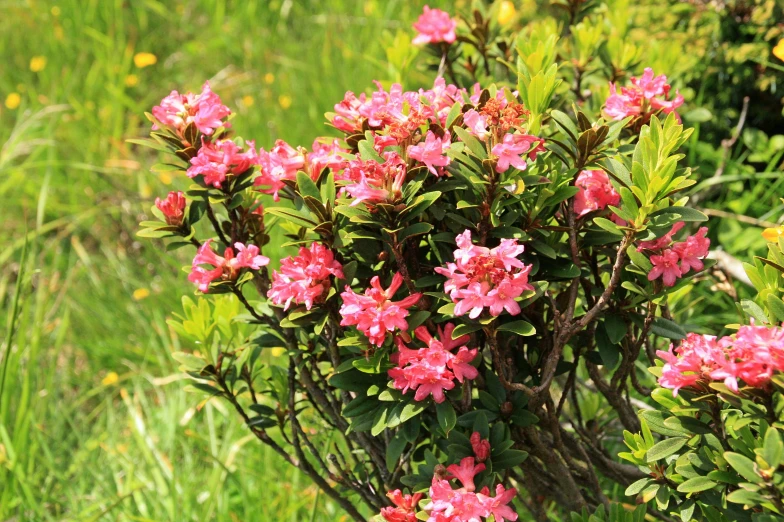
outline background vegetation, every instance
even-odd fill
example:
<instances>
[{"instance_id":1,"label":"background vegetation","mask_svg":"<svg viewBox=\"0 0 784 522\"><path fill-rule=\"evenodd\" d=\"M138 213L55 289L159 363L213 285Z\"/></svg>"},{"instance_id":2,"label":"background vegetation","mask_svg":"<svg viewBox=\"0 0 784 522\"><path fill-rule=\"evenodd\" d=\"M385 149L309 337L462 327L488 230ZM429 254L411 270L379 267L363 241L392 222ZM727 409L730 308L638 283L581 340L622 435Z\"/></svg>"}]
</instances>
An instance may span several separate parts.
<instances>
[{"instance_id":1,"label":"background vegetation","mask_svg":"<svg viewBox=\"0 0 784 522\"><path fill-rule=\"evenodd\" d=\"M234 122L238 132L267 148L276 137L302 145L325 133L323 114L349 90L362 91L375 79L401 80L399 64L406 62L411 23L422 10L423 1L383 0L160 1L74 0L55 3L31 1L0 3L0 51L4 59L0 93L0 306L10 320L0 328L0 471L0 520L341 520L341 514L302 476L285 466L273 453L257 445L229 411L214 401L194 407L169 354L181 347L165 321L170 310L180 309L176 296L193 291L180 268L187 263L134 238L134 230L155 197L188 183L148 169L157 159L124 140L146 134L145 112L171 89L196 90L206 78L238 115ZM774 135L781 120L780 66L769 50L782 33L772 10L765 19L765 0L756 16L716 11L693 2L640 2L632 13L623 2L610 2L618 12L617 23L638 22L637 39L645 43L640 62L668 75L686 96L685 121L699 129L686 151L689 163L699 169L705 206L714 218L709 225L724 250L745 260L765 247L758 231L780 218L784 137ZM713 279L701 283L675 312L692 331L736 322L734 287ZM560 12L556 9L539 10L533 0L515 3L520 23ZM404 78L407 88L432 81L431 74L416 69ZM20 319L11 332L15 284L21 280ZM744 125L739 126L744 96L752 97ZM430 1L429 5L459 11L454 2Z\"/></svg>"}]
</instances>

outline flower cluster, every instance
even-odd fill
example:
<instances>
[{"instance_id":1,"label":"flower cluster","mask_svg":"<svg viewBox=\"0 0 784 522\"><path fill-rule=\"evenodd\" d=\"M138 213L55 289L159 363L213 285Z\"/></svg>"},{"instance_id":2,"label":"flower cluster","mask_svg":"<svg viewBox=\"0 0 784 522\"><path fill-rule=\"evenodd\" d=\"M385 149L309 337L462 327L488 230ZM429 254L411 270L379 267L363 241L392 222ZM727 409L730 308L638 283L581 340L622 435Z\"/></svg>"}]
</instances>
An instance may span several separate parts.
<instances>
[{"instance_id":1,"label":"flower cluster","mask_svg":"<svg viewBox=\"0 0 784 522\"><path fill-rule=\"evenodd\" d=\"M342 265L335 259L332 251L320 243L314 241L309 248L301 247L296 257L288 257L282 260L280 271L273 271L272 285L267 295L274 304L279 305L284 304L284 310L288 309L292 301L297 304L304 304L309 311L314 303L320 303L329 292L331 275L343 279Z\"/></svg>"},{"instance_id":2,"label":"flower cluster","mask_svg":"<svg viewBox=\"0 0 784 522\"><path fill-rule=\"evenodd\" d=\"M198 285L200 291L207 292L211 282L220 279L235 280L241 268L247 268L258 270L269 263L269 258L259 254L259 248L254 245L245 245L238 242L234 244L234 249L226 247L223 258L216 254L210 246L212 240L208 239L200 246L196 255L193 260L188 280ZM207 265L213 267L209 269L201 265Z\"/></svg>"},{"instance_id":3,"label":"flower cluster","mask_svg":"<svg viewBox=\"0 0 784 522\"><path fill-rule=\"evenodd\" d=\"M350 160L343 172L339 174L338 179L347 183L341 190L354 198L350 205L354 206L362 202L370 206L380 203L394 203L400 198L407 171L405 162L396 152L384 152L385 163L379 163L371 159L366 161L361 159Z\"/></svg>"},{"instance_id":4,"label":"flower cluster","mask_svg":"<svg viewBox=\"0 0 784 522\"><path fill-rule=\"evenodd\" d=\"M190 159L190 166L187 171L187 175L191 178L202 175L204 183L220 189L227 176L242 174L257 165L259 161L255 148L255 144L252 140L245 143L246 149L243 153L243 149L232 140L205 141L203 138L203 143L196 156Z\"/></svg>"},{"instance_id":5,"label":"flower cluster","mask_svg":"<svg viewBox=\"0 0 784 522\"><path fill-rule=\"evenodd\" d=\"M297 172L305 166L305 156L303 151L294 148L282 140L277 140L273 148L269 152L259 149L258 160L261 170L259 176L253 181L261 192L273 195L274 201L279 201L279 191L284 188L285 184L283 180L295 180Z\"/></svg>"},{"instance_id":6,"label":"flower cluster","mask_svg":"<svg viewBox=\"0 0 784 522\"><path fill-rule=\"evenodd\" d=\"M495 522L516 521L518 516L509 504L516 494L515 488L505 489L502 484L498 484L495 489L495 496L491 498L489 488L485 487L477 493L474 479L477 474L485 470L484 463L476 464L473 456L462 459L459 465L455 464L448 466L446 470L448 474L446 478L434 476L429 492L430 503L423 508L429 515L428 522L479 522L492 516ZM461 487L454 489L450 482L454 478L460 483Z\"/></svg>"},{"instance_id":7,"label":"flower cluster","mask_svg":"<svg viewBox=\"0 0 784 522\"><path fill-rule=\"evenodd\" d=\"M701 227L695 235L687 237L685 241L673 243L673 236L686 225L682 221L674 225L670 232L655 240L642 242L637 247L638 251L648 250L658 252L650 256L650 260L653 266L648 275L648 280L652 281L661 278L665 286L672 287L677 280L693 269L697 271L702 269L704 265L702 261L709 253L710 241L706 236L708 231L707 227Z\"/></svg>"},{"instance_id":8,"label":"flower cluster","mask_svg":"<svg viewBox=\"0 0 784 522\"><path fill-rule=\"evenodd\" d=\"M417 505L425 494L417 493L412 495L408 494L404 494L398 489L387 493L387 496L395 506L382 508L380 514L383 519L388 522L417 522L416 514L417 510Z\"/></svg>"},{"instance_id":9,"label":"flower cluster","mask_svg":"<svg viewBox=\"0 0 784 522\"><path fill-rule=\"evenodd\" d=\"M374 276L370 282L371 287L366 289L363 294L357 294L347 285L341 296L343 303L340 309L340 313L342 317L341 326L349 326L353 325L368 338L371 343L380 347L385 341L387 332L393 332L397 329L405 333L408 329L406 318L409 314L408 309L416 304L421 297L422 293L414 293L399 301L391 301L394 295L403 283L403 277L396 272L387 290L383 289L378 276Z\"/></svg>"},{"instance_id":10,"label":"flower cluster","mask_svg":"<svg viewBox=\"0 0 784 522\"><path fill-rule=\"evenodd\" d=\"M512 239L503 239L498 247L491 249L473 244L470 229L455 237L458 249L454 251L454 263L447 263L447 268L439 267L435 268L436 272L449 278L444 286L455 304L454 314L459 316L469 313L469 317L473 319L479 316L486 306L492 316L499 316L504 309L513 316L522 312L516 300L523 292L534 289L528 282L528 275L533 265L526 265L516 257L524 252L524 247Z\"/></svg>"},{"instance_id":11,"label":"flower cluster","mask_svg":"<svg viewBox=\"0 0 784 522\"><path fill-rule=\"evenodd\" d=\"M476 460L480 462L484 462L490 455L490 444L488 440L482 438L480 432L473 432L470 437L470 441Z\"/></svg>"},{"instance_id":12,"label":"flower cluster","mask_svg":"<svg viewBox=\"0 0 784 522\"><path fill-rule=\"evenodd\" d=\"M610 83L610 95L605 103L604 112L606 116L614 120L621 120L627 117L639 118L644 124L648 121L651 115L660 112L667 114L673 112L685 102L683 96L676 91L675 97L669 101L670 86L665 75L654 76L652 68L645 68L643 76L639 78L631 77L631 86L622 88L619 93L615 84Z\"/></svg>"},{"instance_id":13,"label":"flower cluster","mask_svg":"<svg viewBox=\"0 0 784 522\"><path fill-rule=\"evenodd\" d=\"M738 380L743 381L746 385L757 388L767 388L773 373L784 371L784 329L777 327L756 326L752 324L741 327L734 336L728 336L718 339L714 336L691 334L676 349L671 345L669 351L657 351L657 355L665 361L659 383L663 387L673 389L673 395L677 395L679 389L697 387L708 384L712 381L722 381L733 392L738 392Z\"/></svg>"},{"instance_id":14,"label":"flower cluster","mask_svg":"<svg viewBox=\"0 0 784 522\"><path fill-rule=\"evenodd\" d=\"M405 393L409 390L416 390L414 400L421 401L432 395L435 402L442 403L445 399L444 392L453 389L455 378L461 383L466 379L473 380L478 374L477 369L469 363L477 356L477 349L468 349L465 345L469 340L469 335L464 335L453 340L452 335L455 326L450 323L438 329L438 339L433 337L425 326L421 326L413 330L417 338L428 346L420 349L409 349L401 339L397 337L398 351L391 356L391 361L399 366L388 371L388 375L394 380L394 386ZM458 347L457 353L451 352Z\"/></svg>"},{"instance_id":15,"label":"flower cluster","mask_svg":"<svg viewBox=\"0 0 784 522\"><path fill-rule=\"evenodd\" d=\"M167 224L177 226L181 224L184 218L184 211L186 204L186 200L183 193L179 191L177 192L171 191L167 196L165 200L161 200L160 198L156 198L155 205L165 216Z\"/></svg>"},{"instance_id":16,"label":"flower cluster","mask_svg":"<svg viewBox=\"0 0 784 522\"><path fill-rule=\"evenodd\" d=\"M413 26L418 33L412 42L415 44L441 43L439 42L452 43L456 40L456 34L457 22L451 18L448 13L438 9L432 9L428 6L424 6L424 11Z\"/></svg>"},{"instance_id":17,"label":"flower cluster","mask_svg":"<svg viewBox=\"0 0 784 522\"><path fill-rule=\"evenodd\" d=\"M219 96L211 91L209 85L206 81L199 95L188 93L183 95L174 90L162 100L160 105L156 106L152 109L153 116L161 123L173 129L178 135L182 136L186 128L192 124L204 135L212 135L215 129L226 125L223 119L231 113L228 107L224 106ZM157 125L153 125L153 130L158 129Z\"/></svg>"},{"instance_id":18,"label":"flower cluster","mask_svg":"<svg viewBox=\"0 0 784 522\"><path fill-rule=\"evenodd\" d=\"M574 198L574 210L578 216L582 216L590 212L602 210L611 205L617 207L620 202L620 196L611 184L608 176L604 171L598 170L582 170L575 181L575 186L579 187L579 191Z\"/></svg>"}]
</instances>

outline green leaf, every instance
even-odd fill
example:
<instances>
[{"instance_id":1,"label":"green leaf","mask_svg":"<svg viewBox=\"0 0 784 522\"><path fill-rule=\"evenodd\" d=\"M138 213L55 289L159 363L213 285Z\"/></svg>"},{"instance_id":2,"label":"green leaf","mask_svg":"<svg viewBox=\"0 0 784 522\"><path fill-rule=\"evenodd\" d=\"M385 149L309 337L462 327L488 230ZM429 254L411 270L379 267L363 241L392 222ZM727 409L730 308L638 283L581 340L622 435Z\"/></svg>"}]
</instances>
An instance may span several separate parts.
<instances>
[{"instance_id":1,"label":"green leaf","mask_svg":"<svg viewBox=\"0 0 784 522\"><path fill-rule=\"evenodd\" d=\"M755 506L766 500L759 493L743 489L738 489L727 495L726 499L729 502L751 506Z\"/></svg>"},{"instance_id":2,"label":"green leaf","mask_svg":"<svg viewBox=\"0 0 784 522\"><path fill-rule=\"evenodd\" d=\"M430 223L420 222L421 223L416 223L409 226L404 229L399 233L398 238L401 241L407 238L428 233L434 228Z\"/></svg>"},{"instance_id":3,"label":"green leaf","mask_svg":"<svg viewBox=\"0 0 784 522\"><path fill-rule=\"evenodd\" d=\"M447 399L442 402L436 404L436 412L439 425L446 435L448 436L451 430L455 427L457 420L456 413L453 406Z\"/></svg>"},{"instance_id":4,"label":"green leaf","mask_svg":"<svg viewBox=\"0 0 784 522\"><path fill-rule=\"evenodd\" d=\"M606 314L604 323L608 338L612 344L616 344L620 343L627 333L627 327L622 317L612 314Z\"/></svg>"},{"instance_id":5,"label":"green leaf","mask_svg":"<svg viewBox=\"0 0 784 522\"><path fill-rule=\"evenodd\" d=\"M634 496L639 493L652 482L652 478L647 477L637 480L629 486L625 491L625 495L630 496Z\"/></svg>"},{"instance_id":6,"label":"green leaf","mask_svg":"<svg viewBox=\"0 0 784 522\"><path fill-rule=\"evenodd\" d=\"M686 338L687 334L683 328L673 321L660 317L656 317L651 326L651 332L657 335L673 340L681 340Z\"/></svg>"},{"instance_id":7,"label":"green leaf","mask_svg":"<svg viewBox=\"0 0 784 522\"><path fill-rule=\"evenodd\" d=\"M479 140L464 129L459 127L453 127L453 131L457 134L461 141L466 144L466 145L473 154L481 159L487 159L487 153L484 145Z\"/></svg>"},{"instance_id":8,"label":"green leaf","mask_svg":"<svg viewBox=\"0 0 784 522\"><path fill-rule=\"evenodd\" d=\"M707 109L703 107L699 107L689 111L682 115L683 119L687 122L692 123L701 123L705 122L710 121L713 117L712 113Z\"/></svg>"},{"instance_id":9,"label":"green leaf","mask_svg":"<svg viewBox=\"0 0 784 522\"><path fill-rule=\"evenodd\" d=\"M298 192L303 196L309 196L314 198L319 201L321 201L321 195L319 189L310 177L306 173L299 171L296 176Z\"/></svg>"},{"instance_id":10,"label":"green leaf","mask_svg":"<svg viewBox=\"0 0 784 522\"><path fill-rule=\"evenodd\" d=\"M611 342L606 331L605 323L598 323L595 333L595 340L603 365L608 369L614 369L620 360L621 354L621 347L616 343Z\"/></svg>"},{"instance_id":11,"label":"green leaf","mask_svg":"<svg viewBox=\"0 0 784 522\"><path fill-rule=\"evenodd\" d=\"M764 442L761 455L764 460L771 468L776 469L781 463L784 450L780 436L777 430L771 427L767 431L765 435Z\"/></svg>"},{"instance_id":12,"label":"green leaf","mask_svg":"<svg viewBox=\"0 0 784 522\"><path fill-rule=\"evenodd\" d=\"M380 164L384 164L385 162L384 158L374 149L373 145L374 144L367 140L361 140L357 145L361 159L365 161L369 161L372 160Z\"/></svg>"},{"instance_id":13,"label":"green leaf","mask_svg":"<svg viewBox=\"0 0 784 522\"><path fill-rule=\"evenodd\" d=\"M673 206L662 209L653 213L648 217L658 223L657 218L667 218L668 221L677 222L681 221L690 222L704 222L708 220L708 217L700 211L689 207L677 206Z\"/></svg>"},{"instance_id":14,"label":"green leaf","mask_svg":"<svg viewBox=\"0 0 784 522\"><path fill-rule=\"evenodd\" d=\"M456 326L451 335L452 339L456 339L463 335L466 335L482 329L482 325L478 324L460 324Z\"/></svg>"},{"instance_id":15,"label":"green leaf","mask_svg":"<svg viewBox=\"0 0 784 522\"><path fill-rule=\"evenodd\" d=\"M688 439L681 437L673 437L659 442L649 449L646 454L646 462L651 463L660 460L676 453L685 445Z\"/></svg>"},{"instance_id":16,"label":"green leaf","mask_svg":"<svg viewBox=\"0 0 784 522\"><path fill-rule=\"evenodd\" d=\"M784 301L783 301L772 293L769 293L766 299L766 304L768 309L777 321L784 321Z\"/></svg>"},{"instance_id":17,"label":"green leaf","mask_svg":"<svg viewBox=\"0 0 784 522\"><path fill-rule=\"evenodd\" d=\"M760 483L764 480L755 472L754 466L754 462L747 457L738 453L730 452L725 452L723 456L730 466L743 477L750 482L755 483Z\"/></svg>"},{"instance_id":18,"label":"green leaf","mask_svg":"<svg viewBox=\"0 0 784 522\"><path fill-rule=\"evenodd\" d=\"M520 336L529 336L534 335L536 331L535 327L526 321L520 320L503 324L497 327L497 331L505 331L512 332Z\"/></svg>"},{"instance_id":19,"label":"green leaf","mask_svg":"<svg viewBox=\"0 0 784 522\"><path fill-rule=\"evenodd\" d=\"M398 432L388 445L385 458L388 471L392 472L396 467L400 457L407 444L407 441L402 432Z\"/></svg>"},{"instance_id":20,"label":"green leaf","mask_svg":"<svg viewBox=\"0 0 784 522\"><path fill-rule=\"evenodd\" d=\"M683 493L691 493L705 491L712 488L718 484L706 477L701 476L688 479L677 487L677 491Z\"/></svg>"}]
</instances>

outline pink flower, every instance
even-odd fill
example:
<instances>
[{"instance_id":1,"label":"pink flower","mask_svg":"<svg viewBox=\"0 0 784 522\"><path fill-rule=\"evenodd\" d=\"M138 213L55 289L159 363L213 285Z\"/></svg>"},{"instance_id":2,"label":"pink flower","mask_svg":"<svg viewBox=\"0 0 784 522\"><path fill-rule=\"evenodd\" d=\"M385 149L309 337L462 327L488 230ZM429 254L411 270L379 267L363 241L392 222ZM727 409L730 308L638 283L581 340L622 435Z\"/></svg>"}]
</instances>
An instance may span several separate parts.
<instances>
[{"instance_id":1,"label":"pink flower","mask_svg":"<svg viewBox=\"0 0 784 522\"><path fill-rule=\"evenodd\" d=\"M318 139L313 142L312 151L306 154L306 162L309 174L312 179L317 179L322 171L327 168L334 172L342 170L348 162L348 161L339 154L347 151L341 147L338 139L333 139L328 143L324 143L322 140Z\"/></svg>"},{"instance_id":2,"label":"pink flower","mask_svg":"<svg viewBox=\"0 0 784 522\"><path fill-rule=\"evenodd\" d=\"M442 127L446 127L446 120L448 115L455 103L463 101L463 94L467 91L452 84L447 84L443 77L440 77L435 80L433 88L429 90L419 90L418 96L427 101L428 105L416 107L418 110L427 115L428 119L434 123L439 123Z\"/></svg>"},{"instance_id":3,"label":"pink flower","mask_svg":"<svg viewBox=\"0 0 784 522\"><path fill-rule=\"evenodd\" d=\"M182 95L175 90L162 100L160 105L156 106L152 109L153 116L161 123L172 128L181 136L185 130L192 122L200 132L206 135L211 135L215 129L224 125L223 118L227 117L231 111L222 104L220 97L211 91L209 85L206 81L200 95L189 93ZM157 129L157 125L153 125L153 130Z\"/></svg>"},{"instance_id":4,"label":"pink flower","mask_svg":"<svg viewBox=\"0 0 784 522\"><path fill-rule=\"evenodd\" d=\"M257 246L253 245L245 245L238 242L233 245L237 253L230 247L225 248L224 258L216 254L211 247L211 239L207 239L199 248L193 260L191 272L188 277L189 281L197 284L200 291L207 292L211 282L218 279L235 280L241 268L247 268L258 270L269 263L269 259L261 255ZM206 269L201 265L209 265L213 269Z\"/></svg>"},{"instance_id":5,"label":"pink flower","mask_svg":"<svg viewBox=\"0 0 784 522\"><path fill-rule=\"evenodd\" d=\"M464 457L458 465L453 464L447 467L447 471L449 474L449 478L455 478L461 482L465 490L471 492L475 490L474 479L475 475L485 470L486 466L482 463L476 464L474 457Z\"/></svg>"},{"instance_id":6,"label":"pink flower","mask_svg":"<svg viewBox=\"0 0 784 522\"><path fill-rule=\"evenodd\" d=\"M309 311L314 303L320 303L330 290L330 276L343 277L342 265L334 259L333 252L322 244L314 241L309 248L301 247L298 256L285 258L281 262L281 272L273 271L273 279L271 287L267 295L275 305L285 304L284 310L288 309L293 300L296 304L304 303Z\"/></svg>"},{"instance_id":7,"label":"pink flower","mask_svg":"<svg viewBox=\"0 0 784 522\"><path fill-rule=\"evenodd\" d=\"M615 84L610 83L610 95L605 103L604 114L614 120L621 120L629 116L642 118L642 123L646 123L652 114L660 111L666 114L672 112L683 104L684 100L682 95L677 92L673 100L668 100L670 89L670 85L666 83L667 79L665 75L655 76L651 68L646 68L641 78L631 77L631 87L622 87L619 94Z\"/></svg>"},{"instance_id":8,"label":"pink flower","mask_svg":"<svg viewBox=\"0 0 784 522\"><path fill-rule=\"evenodd\" d=\"M380 514L386 522L417 522L416 515L418 508L418 503L424 495L422 493L412 494L414 495L404 494L398 489L387 493L387 497L392 501L395 507L383 507Z\"/></svg>"},{"instance_id":9,"label":"pink flower","mask_svg":"<svg viewBox=\"0 0 784 522\"><path fill-rule=\"evenodd\" d=\"M690 333L680 346L674 349L672 344L668 352L657 351L657 355L665 361L661 376L658 384L663 387L673 389L673 395L677 396L679 389L686 387L693 387L700 382L708 381L710 372L718 368L724 359L724 353L713 336L707 336Z\"/></svg>"},{"instance_id":10,"label":"pink flower","mask_svg":"<svg viewBox=\"0 0 784 522\"><path fill-rule=\"evenodd\" d=\"M202 138L202 146L199 150L197 156L190 159L191 166L187 169L187 175L192 178L202 174L205 184L220 188L228 175L240 175L258 164L258 156L255 150L255 144L252 140L246 142L247 150L243 153L241 148L231 140L221 140L214 142L205 142Z\"/></svg>"},{"instance_id":11,"label":"pink flower","mask_svg":"<svg viewBox=\"0 0 784 522\"><path fill-rule=\"evenodd\" d=\"M254 185L258 186L261 193L272 194L274 201L279 201L279 191L285 187L283 180L296 180L296 173L305 167L305 157L302 151L295 149L282 140L277 140L274 147L268 152L263 149L259 149L258 160L261 167L261 173L254 181Z\"/></svg>"},{"instance_id":12,"label":"pink flower","mask_svg":"<svg viewBox=\"0 0 784 522\"><path fill-rule=\"evenodd\" d=\"M449 323L438 329L438 339L434 338L423 325L414 330L416 338L425 343L428 347L419 349L409 349L400 338L397 338L398 351L390 359L399 366L388 371L388 375L393 379L395 388L401 390L405 393L410 389L415 391L415 401L421 401L432 395L435 402L442 403L445 399L445 392L454 388L454 378L462 383L466 379L472 380L478 376L478 370L469 363L476 357L478 349L469 349L464 346L469 340L467 334L452 340L453 324ZM457 355L451 352L458 347Z\"/></svg>"},{"instance_id":13,"label":"pink flower","mask_svg":"<svg viewBox=\"0 0 784 522\"><path fill-rule=\"evenodd\" d=\"M692 269L697 270L702 270L704 265L700 258L704 258L709 254L710 240L705 237L708 231L707 227L701 227L696 235L690 236L683 242L677 243L673 246L673 250L680 256L681 272L684 275Z\"/></svg>"},{"instance_id":14,"label":"pink flower","mask_svg":"<svg viewBox=\"0 0 784 522\"><path fill-rule=\"evenodd\" d=\"M392 332L397 329L405 332L408 328L408 324L405 319L409 314L408 309L416 304L421 297L422 293L415 293L397 302L391 300L403 281L403 277L396 272L388 289L384 290L377 275L370 280L371 287L365 290L363 294L357 294L347 285L341 296L343 302L340 311L342 317L341 326L355 325L359 331L366 335L371 343L380 346L384 343L387 332Z\"/></svg>"},{"instance_id":15,"label":"pink flower","mask_svg":"<svg viewBox=\"0 0 784 522\"><path fill-rule=\"evenodd\" d=\"M165 215L166 221L169 225L177 226L182 223L184 216L184 211L186 204L186 200L183 193L178 191L179 192L169 192L165 200L161 200L160 198L156 198L155 202L155 206Z\"/></svg>"},{"instance_id":16,"label":"pink flower","mask_svg":"<svg viewBox=\"0 0 784 522\"><path fill-rule=\"evenodd\" d=\"M638 251L649 250L657 250L669 247L673 241L673 236L679 232L685 225L684 221L675 223L670 231L661 237L650 241L643 241L639 243L637 249Z\"/></svg>"},{"instance_id":17,"label":"pink flower","mask_svg":"<svg viewBox=\"0 0 784 522\"><path fill-rule=\"evenodd\" d=\"M467 230L456 238L458 249L454 251L455 263L447 263L446 268L440 267L435 268L436 272L447 277L444 288L456 304L454 314L458 316L468 313L472 319L477 318L487 306L492 316L499 316L504 309L513 316L522 312L516 300L526 291L534 289L528 282L528 275L533 265L526 265L516 257L523 253L524 247L511 239L503 239L499 246L492 249L475 245L471 242L471 232Z\"/></svg>"},{"instance_id":18,"label":"pink flower","mask_svg":"<svg viewBox=\"0 0 784 522\"><path fill-rule=\"evenodd\" d=\"M352 182L344 186L343 190L354 198L351 206L357 205L361 202L371 205L379 203L394 203L399 199L402 193L402 188L406 178L406 163L394 152L384 152L385 161L383 165L373 160L364 161L360 159L350 161L342 173L341 180Z\"/></svg>"},{"instance_id":19,"label":"pink flower","mask_svg":"<svg viewBox=\"0 0 784 522\"><path fill-rule=\"evenodd\" d=\"M481 114L474 109L469 109L463 116L463 120L466 127L469 132L480 140L484 141L488 135L488 131L487 127L488 123L488 116Z\"/></svg>"},{"instance_id":20,"label":"pink flower","mask_svg":"<svg viewBox=\"0 0 784 522\"><path fill-rule=\"evenodd\" d=\"M768 388L770 380L774 373L784 371L784 329L777 327L756 326L752 324L740 328L734 337L723 337L718 344L725 350L726 356L720 359L716 369L710 373L710 377L714 379L723 380L725 385L734 392L738 393L738 380L742 380L746 385L757 388Z\"/></svg>"},{"instance_id":21,"label":"pink flower","mask_svg":"<svg viewBox=\"0 0 784 522\"><path fill-rule=\"evenodd\" d=\"M485 507L494 518L494 522L503 522L507 520L514 522L518 519L518 516L508 504L513 500L517 493L516 488L505 489L503 485L499 484L496 487L496 496L491 498L480 493L477 496L482 500Z\"/></svg>"},{"instance_id":22,"label":"pink flower","mask_svg":"<svg viewBox=\"0 0 784 522\"><path fill-rule=\"evenodd\" d=\"M506 134L503 139L503 142L494 146L492 150L492 154L498 157L496 171L500 173L506 172L511 165L520 170L525 170L527 166L526 162L522 155L528 153L528 159L534 160L537 153L542 150L541 145L542 140L534 136L522 134Z\"/></svg>"},{"instance_id":23,"label":"pink flower","mask_svg":"<svg viewBox=\"0 0 784 522\"><path fill-rule=\"evenodd\" d=\"M413 26L418 33L412 42L417 45L421 44L445 42L450 44L456 40L455 31L458 23L450 17L448 13L438 9L432 9L428 6L424 6L424 11Z\"/></svg>"},{"instance_id":24,"label":"pink flower","mask_svg":"<svg viewBox=\"0 0 784 522\"><path fill-rule=\"evenodd\" d=\"M424 142L417 145L413 145L408 148L408 154L410 158L417 160L423 163L427 166L429 171L437 177L441 175L442 169L436 170L436 167L444 167L450 164L450 158L446 155L446 151L451 145L450 133L446 132L442 138L437 137L432 131L428 131Z\"/></svg>"},{"instance_id":25,"label":"pink flower","mask_svg":"<svg viewBox=\"0 0 784 522\"><path fill-rule=\"evenodd\" d=\"M575 196L574 205L574 209L578 216L582 216L590 212L598 210L602 210L611 205L618 207L620 200L620 196L615 190L611 183L607 174L600 170L583 170L578 176L575 182L575 186L579 187L579 192Z\"/></svg>"},{"instance_id":26,"label":"pink flower","mask_svg":"<svg viewBox=\"0 0 784 522\"><path fill-rule=\"evenodd\" d=\"M670 287L674 285L677 279L681 277L682 273L681 269L678 265L679 260L679 256L673 249L664 250L661 255L652 255L650 258L653 267L648 274L648 280L653 281L660 277L662 278L664 285Z\"/></svg>"},{"instance_id":27,"label":"pink flower","mask_svg":"<svg viewBox=\"0 0 784 522\"><path fill-rule=\"evenodd\" d=\"M477 461L483 462L489 457L490 453L490 445L488 440L481 438L480 432L473 432L470 438L471 446Z\"/></svg>"}]
</instances>

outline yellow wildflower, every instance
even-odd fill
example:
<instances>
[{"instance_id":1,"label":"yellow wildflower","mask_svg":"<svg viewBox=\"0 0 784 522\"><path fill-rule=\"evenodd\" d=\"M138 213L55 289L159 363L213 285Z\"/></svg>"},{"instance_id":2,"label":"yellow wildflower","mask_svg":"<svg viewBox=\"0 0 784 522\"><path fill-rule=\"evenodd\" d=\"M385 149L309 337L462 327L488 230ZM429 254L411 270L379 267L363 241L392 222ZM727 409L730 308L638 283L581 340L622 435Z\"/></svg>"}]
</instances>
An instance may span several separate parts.
<instances>
[{"instance_id":1,"label":"yellow wildflower","mask_svg":"<svg viewBox=\"0 0 784 522\"><path fill-rule=\"evenodd\" d=\"M135 54L133 59L136 67L140 69L157 63L157 58L154 54L146 52L141 52L136 54Z\"/></svg>"},{"instance_id":2,"label":"yellow wildflower","mask_svg":"<svg viewBox=\"0 0 784 522\"><path fill-rule=\"evenodd\" d=\"M29 68L33 72L39 72L43 70L46 66L47 60L45 56L36 56L31 59Z\"/></svg>"},{"instance_id":3,"label":"yellow wildflower","mask_svg":"<svg viewBox=\"0 0 784 522\"><path fill-rule=\"evenodd\" d=\"M274 83L275 77L273 73L266 73L264 77L264 79L265 83L270 84Z\"/></svg>"},{"instance_id":4,"label":"yellow wildflower","mask_svg":"<svg viewBox=\"0 0 784 522\"><path fill-rule=\"evenodd\" d=\"M246 107L250 107L254 104L254 100L253 96L249 95L245 95L241 100L243 105Z\"/></svg>"},{"instance_id":5,"label":"yellow wildflower","mask_svg":"<svg viewBox=\"0 0 784 522\"><path fill-rule=\"evenodd\" d=\"M141 300L148 297L150 293L149 289L145 288L137 288L133 293L133 299L137 301Z\"/></svg>"},{"instance_id":6,"label":"yellow wildflower","mask_svg":"<svg viewBox=\"0 0 784 522\"><path fill-rule=\"evenodd\" d=\"M509 0L504 0L500 5L497 17L497 19L500 25L506 25L513 21L516 14L516 10L513 2Z\"/></svg>"},{"instance_id":7,"label":"yellow wildflower","mask_svg":"<svg viewBox=\"0 0 784 522\"><path fill-rule=\"evenodd\" d=\"M285 348L281 347L275 347L271 349L271 355L274 357L278 357L284 354L285 352Z\"/></svg>"},{"instance_id":8,"label":"yellow wildflower","mask_svg":"<svg viewBox=\"0 0 784 522\"><path fill-rule=\"evenodd\" d=\"M138 78L135 74L131 74L127 76L126 77L124 82L127 87L132 87L138 84Z\"/></svg>"},{"instance_id":9,"label":"yellow wildflower","mask_svg":"<svg viewBox=\"0 0 784 522\"><path fill-rule=\"evenodd\" d=\"M774 242L778 241L778 237L784 237L784 226L780 226L778 227L765 229L762 233L763 238L767 241Z\"/></svg>"},{"instance_id":10,"label":"yellow wildflower","mask_svg":"<svg viewBox=\"0 0 784 522\"><path fill-rule=\"evenodd\" d=\"M113 372L109 372L102 380L102 385L107 386L117 383L119 379L119 377L117 373L112 371Z\"/></svg>"},{"instance_id":11,"label":"yellow wildflower","mask_svg":"<svg viewBox=\"0 0 784 522\"><path fill-rule=\"evenodd\" d=\"M286 95L281 95L278 99L280 106L285 110L289 108L292 104L292 99L290 96Z\"/></svg>"},{"instance_id":12,"label":"yellow wildflower","mask_svg":"<svg viewBox=\"0 0 784 522\"><path fill-rule=\"evenodd\" d=\"M784 61L784 39L781 39L777 44L772 50L773 55L780 60Z\"/></svg>"},{"instance_id":13,"label":"yellow wildflower","mask_svg":"<svg viewBox=\"0 0 784 522\"><path fill-rule=\"evenodd\" d=\"M12 110L17 109L21 102L21 97L17 92L12 92L6 97L5 104L7 108Z\"/></svg>"}]
</instances>

